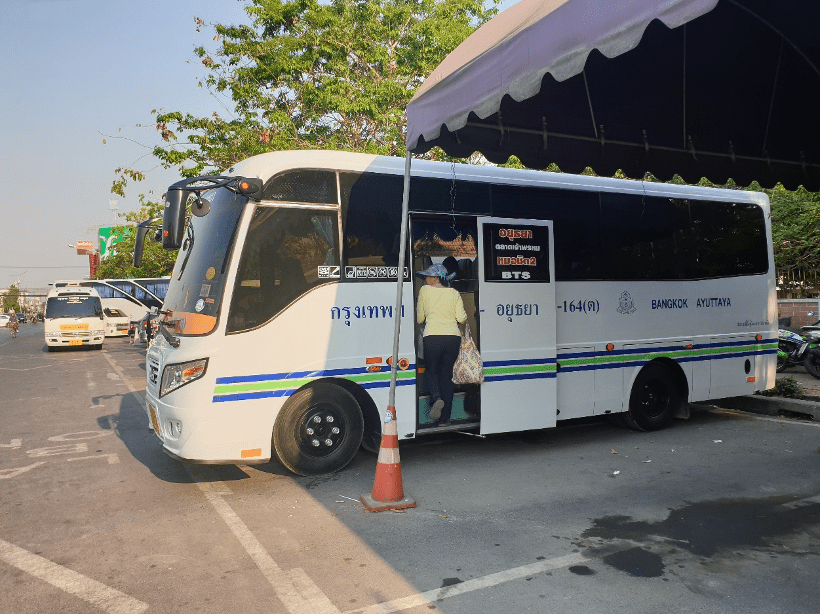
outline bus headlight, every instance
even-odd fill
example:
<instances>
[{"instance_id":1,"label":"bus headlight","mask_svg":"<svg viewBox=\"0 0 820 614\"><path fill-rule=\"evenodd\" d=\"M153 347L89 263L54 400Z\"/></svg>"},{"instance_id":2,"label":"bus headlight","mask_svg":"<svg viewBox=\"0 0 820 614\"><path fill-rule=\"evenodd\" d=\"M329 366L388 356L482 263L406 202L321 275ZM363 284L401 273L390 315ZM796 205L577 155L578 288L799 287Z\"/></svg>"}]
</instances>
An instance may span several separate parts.
<instances>
[{"instance_id":1,"label":"bus headlight","mask_svg":"<svg viewBox=\"0 0 820 614\"><path fill-rule=\"evenodd\" d=\"M206 370L207 363L207 359L202 359L184 363L168 365L164 367L160 389L160 397L189 383L203 376Z\"/></svg>"}]
</instances>

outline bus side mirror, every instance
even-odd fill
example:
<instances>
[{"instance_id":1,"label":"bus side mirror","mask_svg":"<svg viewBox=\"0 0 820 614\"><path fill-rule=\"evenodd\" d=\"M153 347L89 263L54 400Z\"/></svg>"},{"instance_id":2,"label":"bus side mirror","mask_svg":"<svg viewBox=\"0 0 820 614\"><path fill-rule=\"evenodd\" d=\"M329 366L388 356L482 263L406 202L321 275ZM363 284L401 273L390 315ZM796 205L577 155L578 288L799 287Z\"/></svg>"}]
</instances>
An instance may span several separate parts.
<instances>
[{"instance_id":1,"label":"bus side mirror","mask_svg":"<svg viewBox=\"0 0 820 614\"><path fill-rule=\"evenodd\" d=\"M144 251L144 246L145 238L150 229L152 224L159 220L153 218L144 221L139 224L137 228L133 257L133 266L138 269L141 265Z\"/></svg>"},{"instance_id":2,"label":"bus side mirror","mask_svg":"<svg viewBox=\"0 0 820 614\"><path fill-rule=\"evenodd\" d=\"M176 250L180 248L182 243L185 226L186 202L189 192L172 186L167 193L164 205L162 236L162 247L166 250Z\"/></svg>"}]
</instances>

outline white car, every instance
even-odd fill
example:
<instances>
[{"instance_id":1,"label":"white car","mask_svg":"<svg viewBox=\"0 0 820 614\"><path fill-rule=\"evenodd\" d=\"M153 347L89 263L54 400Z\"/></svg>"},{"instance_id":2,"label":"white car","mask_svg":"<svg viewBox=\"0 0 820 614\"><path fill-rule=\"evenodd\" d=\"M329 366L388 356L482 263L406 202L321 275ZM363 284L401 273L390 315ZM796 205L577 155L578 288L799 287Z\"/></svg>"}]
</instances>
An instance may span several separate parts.
<instances>
[{"instance_id":1,"label":"white car","mask_svg":"<svg viewBox=\"0 0 820 614\"><path fill-rule=\"evenodd\" d=\"M129 330L130 317L126 313L119 309L111 308L104 308L105 332L105 337L112 337L128 336Z\"/></svg>"},{"instance_id":2,"label":"white car","mask_svg":"<svg viewBox=\"0 0 820 614\"><path fill-rule=\"evenodd\" d=\"M11 317L7 314L0 314L0 327L5 328L8 324L11 319Z\"/></svg>"}]
</instances>

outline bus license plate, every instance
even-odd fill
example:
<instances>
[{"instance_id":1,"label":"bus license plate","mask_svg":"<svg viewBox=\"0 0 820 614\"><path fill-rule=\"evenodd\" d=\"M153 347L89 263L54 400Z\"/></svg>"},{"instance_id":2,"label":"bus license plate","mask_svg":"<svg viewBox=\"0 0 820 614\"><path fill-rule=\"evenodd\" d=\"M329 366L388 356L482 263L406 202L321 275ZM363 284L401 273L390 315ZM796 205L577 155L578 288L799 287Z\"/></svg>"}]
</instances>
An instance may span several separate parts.
<instances>
[{"instance_id":1,"label":"bus license plate","mask_svg":"<svg viewBox=\"0 0 820 614\"><path fill-rule=\"evenodd\" d=\"M155 408L149 404L149 410L151 423L155 432L159 437L160 432Z\"/></svg>"},{"instance_id":2,"label":"bus license plate","mask_svg":"<svg viewBox=\"0 0 820 614\"><path fill-rule=\"evenodd\" d=\"M73 346L82 345L82 340L70 340L69 343L70 346Z\"/></svg>"}]
</instances>

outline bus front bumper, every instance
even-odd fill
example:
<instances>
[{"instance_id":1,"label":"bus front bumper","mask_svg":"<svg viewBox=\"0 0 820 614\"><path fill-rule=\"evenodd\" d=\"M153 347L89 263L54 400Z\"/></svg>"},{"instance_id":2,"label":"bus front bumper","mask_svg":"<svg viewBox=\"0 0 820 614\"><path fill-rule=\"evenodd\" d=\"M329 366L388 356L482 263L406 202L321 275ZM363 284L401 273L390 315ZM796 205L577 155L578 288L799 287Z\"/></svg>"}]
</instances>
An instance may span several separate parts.
<instances>
[{"instance_id":1,"label":"bus front bumper","mask_svg":"<svg viewBox=\"0 0 820 614\"><path fill-rule=\"evenodd\" d=\"M201 404L193 403L185 408L173 406L156 398L146 390L146 410L149 427L162 445L164 453L178 461L194 464L257 464L270 462L271 456L271 441L273 425L270 408L260 407L227 412L223 407L213 407L214 403L207 403L204 409Z\"/></svg>"}]
</instances>

